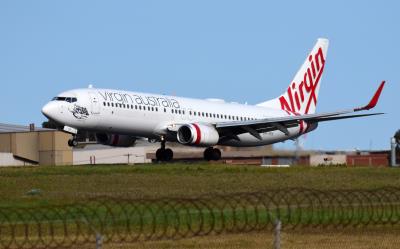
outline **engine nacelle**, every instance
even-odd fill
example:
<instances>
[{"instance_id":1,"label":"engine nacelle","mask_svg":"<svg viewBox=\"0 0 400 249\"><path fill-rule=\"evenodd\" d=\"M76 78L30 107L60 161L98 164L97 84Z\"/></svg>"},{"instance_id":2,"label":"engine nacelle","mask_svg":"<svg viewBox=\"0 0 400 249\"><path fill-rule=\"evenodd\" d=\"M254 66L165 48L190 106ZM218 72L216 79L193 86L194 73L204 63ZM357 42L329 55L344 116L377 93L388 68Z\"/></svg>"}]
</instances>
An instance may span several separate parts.
<instances>
[{"instance_id":1,"label":"engine nacelle","mask_svg":"<svg viewBox=\"0 0 400 249\"><path fill-rule=\"evenodd\" d=\"M98 143L105 145L113 146L118 147L129 147L134 145L136 141L136 137L131 136L127 135L112 134L102 133L96 133L96 138Z\"/></svg>"},{"instance_id":2,"label":"engine nacelle","mask_svg":"<svg viewBox=\"0 0 400 249\"><path fill-rule=\"evenodd\" d=\"M213 146L217 144L219 140L219 135L216 129L212 126L201 124L194 123L188 124L183 125L178 129L177 134L177 139L179 143L184 144L202 146Z\"/></svg>"}]
</instances>

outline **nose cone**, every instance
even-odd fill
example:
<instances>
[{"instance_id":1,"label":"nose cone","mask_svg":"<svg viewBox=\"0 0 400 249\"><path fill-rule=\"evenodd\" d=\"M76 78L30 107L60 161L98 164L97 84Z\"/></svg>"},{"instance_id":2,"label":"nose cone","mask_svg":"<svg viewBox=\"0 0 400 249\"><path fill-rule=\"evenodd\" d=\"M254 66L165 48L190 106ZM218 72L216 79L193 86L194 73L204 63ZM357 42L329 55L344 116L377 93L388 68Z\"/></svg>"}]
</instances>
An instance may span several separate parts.
<instances>
[{"instance_id":1,"label":"nose cone","mask_svg":"<svg viewBox=\"0 0 400 249\"><path fill-rule=\"evenodd\" d=\"M57 107L55 103L54 102L50 102L43 106L43 107L41 111L45 117L46 116L49 119L54 119L54 118L56 115L57 111Z\"/></svg>"}]
</instances>

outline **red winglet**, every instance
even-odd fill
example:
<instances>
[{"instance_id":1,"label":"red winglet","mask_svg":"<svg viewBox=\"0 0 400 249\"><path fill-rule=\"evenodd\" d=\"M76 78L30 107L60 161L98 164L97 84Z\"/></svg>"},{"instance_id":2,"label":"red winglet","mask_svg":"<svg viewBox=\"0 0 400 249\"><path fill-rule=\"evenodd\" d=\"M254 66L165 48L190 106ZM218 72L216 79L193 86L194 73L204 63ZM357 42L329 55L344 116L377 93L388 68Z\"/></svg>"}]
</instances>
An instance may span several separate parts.
<instances>
[{"instance_id":1,"label":"red winglet","mask_svg":"<svg viewBox=\"0 0 400 249\"><path fill-rule=\"evenodd\" d=\"M385 84L385 80L384 82L383 80L379 87L370 101L366 106L358 108L355 108L354 111L358 111L367 110L371 109L375 107L379 99L381 93Z\"/></svg>"}]
</instances>

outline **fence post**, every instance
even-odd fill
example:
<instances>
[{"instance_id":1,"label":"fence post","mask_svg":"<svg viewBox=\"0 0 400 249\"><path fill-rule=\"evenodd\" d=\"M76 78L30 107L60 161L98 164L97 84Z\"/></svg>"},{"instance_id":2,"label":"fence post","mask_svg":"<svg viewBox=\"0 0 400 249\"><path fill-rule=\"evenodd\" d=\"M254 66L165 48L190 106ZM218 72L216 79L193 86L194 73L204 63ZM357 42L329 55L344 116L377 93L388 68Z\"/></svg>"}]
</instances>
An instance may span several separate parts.
<instances>
[{"instance_id":1,"label":"fence post","mask_svg":"<svg viewBox=\"0 0 400 249\"><path fill-rule=\"evenodd\" d=\"M96 233L96 249L101 249L102 247L102 237L100 233Z\"/></svg>"},{"instance_id":2,"label":"fence post","mask_svg":"<svg viewBox=\"0 0 400 249\"><path fill-rule=\"evenodd\" d=\"M391 165L392 167L396 167L398 166L396 161L397 157L396 151L397 145L396 139L394 137L392 138L391 139Z\"/></svg>"},{"instance_id":3,"label":"fence post","mask_svg":"<svg viewBox=\"0 0 400 249\"><path fill-rule=\"evenodd\" d=\"M280 249L281 247L281 222L278 218L275 222L274 235L274 249Z\"/></svg>"}]
</instances>

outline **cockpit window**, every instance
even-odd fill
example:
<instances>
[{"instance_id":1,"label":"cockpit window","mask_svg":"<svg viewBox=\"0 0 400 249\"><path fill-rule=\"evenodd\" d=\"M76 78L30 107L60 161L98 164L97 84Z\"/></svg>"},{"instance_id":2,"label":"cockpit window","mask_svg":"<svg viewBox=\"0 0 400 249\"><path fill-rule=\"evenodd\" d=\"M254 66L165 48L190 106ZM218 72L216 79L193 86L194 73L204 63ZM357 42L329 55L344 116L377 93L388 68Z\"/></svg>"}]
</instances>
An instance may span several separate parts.
<instances>
[{"instance_id":1,"label":"cockpit window","mask_svg":"<svg viewBox=\"0 0 400 249\"><path fill-rule=\"evenodd\" d=\"M65 101L70 103L77 102L77 98L73 97L57 97L59 96L55 97L51 100L56 101Z\"/></svg>"}]
</instances>

